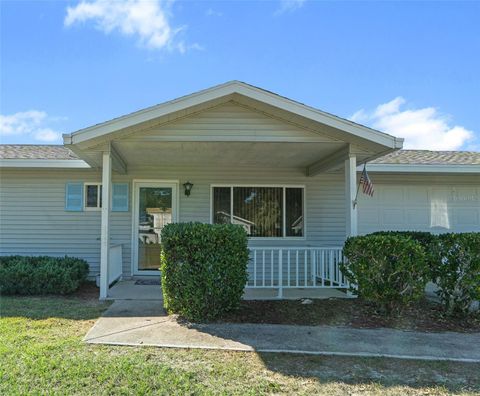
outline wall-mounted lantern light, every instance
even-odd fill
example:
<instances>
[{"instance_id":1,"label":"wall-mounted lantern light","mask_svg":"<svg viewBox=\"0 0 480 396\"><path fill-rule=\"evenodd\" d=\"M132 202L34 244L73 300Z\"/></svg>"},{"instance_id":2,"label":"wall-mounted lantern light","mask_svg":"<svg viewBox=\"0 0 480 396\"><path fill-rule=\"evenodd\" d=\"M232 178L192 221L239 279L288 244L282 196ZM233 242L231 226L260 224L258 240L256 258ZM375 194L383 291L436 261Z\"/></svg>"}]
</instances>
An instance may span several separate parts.
<instances>
[{"instance_id":1,"label":"wall-mounted lantern light","mask_svg":"<svg viewBox=\"0 0 480 396\"><path fill-rule=\"evenodd\" d=\"M184 191L186 196L190 196L191 191L193 187L193 184L191 182L187 181L187 182L183 184L184 188Z\"/></svg>"}]
</instances>

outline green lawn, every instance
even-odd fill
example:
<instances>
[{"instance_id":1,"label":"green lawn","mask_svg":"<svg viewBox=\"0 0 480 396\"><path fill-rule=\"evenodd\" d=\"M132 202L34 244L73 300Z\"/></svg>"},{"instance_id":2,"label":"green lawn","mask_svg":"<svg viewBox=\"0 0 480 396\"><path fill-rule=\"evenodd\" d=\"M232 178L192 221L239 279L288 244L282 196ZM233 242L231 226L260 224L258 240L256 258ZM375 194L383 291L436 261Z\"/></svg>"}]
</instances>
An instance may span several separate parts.
<instances>
[{"instance_id":1,"label":"green lawn","mask_svg":"<svg viewBox=\"0 0 480 396\"><path fill-rule=\"evenodd\" d=\"M199 394L347 394L449 394L453 393L474 394L480 392L480 364L416 362L403 360L323 357L283 354L263 354L175 349L143 348L86 345L82 341L83 335L107 306L93 299L84 298L20 297L1 297L0 302L0 394Z\"/></svg>"}]
</instances>

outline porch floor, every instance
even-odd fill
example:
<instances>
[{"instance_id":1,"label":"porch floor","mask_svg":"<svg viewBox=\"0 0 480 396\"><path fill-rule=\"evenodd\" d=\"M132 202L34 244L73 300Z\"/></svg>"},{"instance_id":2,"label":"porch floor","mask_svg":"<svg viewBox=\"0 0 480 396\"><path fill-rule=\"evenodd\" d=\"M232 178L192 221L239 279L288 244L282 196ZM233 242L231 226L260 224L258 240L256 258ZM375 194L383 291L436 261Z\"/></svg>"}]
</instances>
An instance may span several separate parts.
<instances>
[{"instance_id":1,"label":"porch floor","mask_svg":"<svg viewBox=\"0 0 480 396\"><path fill-rule=\"evenodd\" d=\"M163 301L162 291L160 285L135 285L136 279L132 280L123 280L118 282L111 287L108 292L107 300L148 300Z\"/></svg>"},{"instance_id":2,"label":"porch floor","mask_svg":"<svg viewBox=\"0 0 480 396\"><path fill-rule=\"evenodd\" d=\"M350 297L346 292L341 289L327 288L289 288L287 289L283 288L283 299L292 300L296 300L304 298L317 299L340 298L348 298ZM278 299L278 288L246 288L243 297L244 300L269 300Z\"/></svg>"},{"instance_id":3,"label":"porch floor","mask_svg":"<svg viewBox=\"0 0 480 396\"><path fill-rule=\"evenodd\" d=\"M131 280L123 280L118 282L111 287L108 292L107 300L149 300L162 301L163 299L161 288L159 285L135 285L136 279ZM348 298L349 296L341 289L320 288L316 289L310 288L290 288L288 289L283 289L283 299L295 300L305 298L323 299L334 298ZM278 298L278 288L257 288L259 289L246 288L244 294L243 299L248 300L270 300Z\"/></svg>"}]
</instances>

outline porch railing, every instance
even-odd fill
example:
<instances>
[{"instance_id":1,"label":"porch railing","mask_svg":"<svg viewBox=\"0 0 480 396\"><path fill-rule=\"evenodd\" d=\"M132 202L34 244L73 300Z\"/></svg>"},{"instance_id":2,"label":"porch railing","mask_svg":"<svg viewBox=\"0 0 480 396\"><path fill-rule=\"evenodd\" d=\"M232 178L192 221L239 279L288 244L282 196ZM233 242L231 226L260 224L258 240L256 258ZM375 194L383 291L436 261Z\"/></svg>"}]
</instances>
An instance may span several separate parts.
<instances>
[{"instance_id":1,"label":"porch railing","mask_svg":"<svg viewBox=\"0 0 480 396\"><path fill-rule=\"evenodd\" d=\"M315 247L290 247L286 248L264 247L251 247L250 252L250 258L248 268L249 278L245 288L279 288L279 297L282 297L282 289L289 288L348 288L349 284L340 270L340 264L343 260L342 247L334 247L319 248Z\"/></svg>"},{"instance_id":2,"label":"porch railing","mask_svg":"<svg viewBox=\"0 0 480 396\"><path fill-rule=\"evenodd\" d=\"M123 272L122 269L122 261L123 263L122 256L123 255L122 248L122 244L117 244L119 245L114 245L110 246L110 255L108 273L108 282L109 286L121 277Z\"/></svg>"}]
</instances>

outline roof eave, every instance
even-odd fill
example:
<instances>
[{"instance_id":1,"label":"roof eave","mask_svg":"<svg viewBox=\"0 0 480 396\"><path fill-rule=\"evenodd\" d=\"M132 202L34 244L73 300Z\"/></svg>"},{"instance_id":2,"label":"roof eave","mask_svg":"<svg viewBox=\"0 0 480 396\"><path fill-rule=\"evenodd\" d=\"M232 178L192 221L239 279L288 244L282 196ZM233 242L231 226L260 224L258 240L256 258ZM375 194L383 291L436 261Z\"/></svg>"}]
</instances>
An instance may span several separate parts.
<instances>
[{"instance_id":1,"label":"roof eave","mask_svg":"<svg viewBox=\"0 0 480 396\"><path fill-rule=\"evenodd\" d=\"M76 160L66 159L20 159L0 159L0 168L54 168L75 169L79 169L92 168L86 162L80 159Z\"/></svg>"},{"instance_id":2,"label":"roof eave","mask_svg":"<svg viewBox=\"0 0 480 396\"><path fill-rule=\"evenodd\" d=\"M240 95L266 104L322 124L327 125L392 150L403 148L403 139L395 137L373 129L333 115L259 88L237 81L232 81L226 83L135 112L121 117L68 134L63 135L64 145L73 145L96 140L118 131L127 129L139 124L145 123L159 117L165 116L171 113L184 110L194 106L234 95Z\"/></svg>"},{"instance_id":3,"label":"roof eave","mask_svg":"<svg viewBox=\"0 0 480 396\"><path fill-rule=\"evenodd\" d=\"M453 173L480 174L480 165L471 165L449 164L380 164L376 163L374 164L368 164L368 168L369 172L394 173Z\"/></svg>"}]
</instances>

